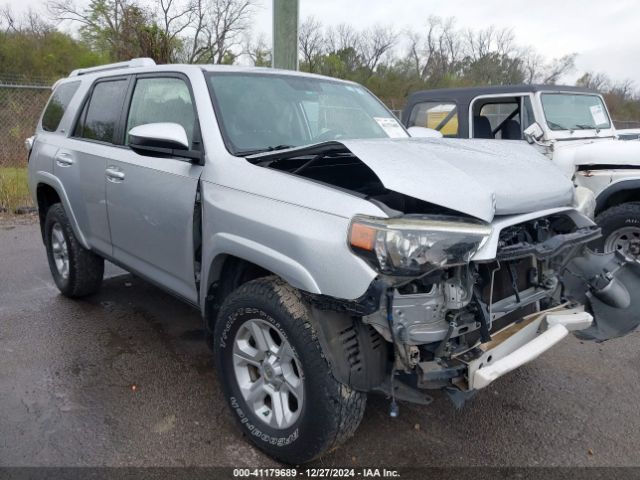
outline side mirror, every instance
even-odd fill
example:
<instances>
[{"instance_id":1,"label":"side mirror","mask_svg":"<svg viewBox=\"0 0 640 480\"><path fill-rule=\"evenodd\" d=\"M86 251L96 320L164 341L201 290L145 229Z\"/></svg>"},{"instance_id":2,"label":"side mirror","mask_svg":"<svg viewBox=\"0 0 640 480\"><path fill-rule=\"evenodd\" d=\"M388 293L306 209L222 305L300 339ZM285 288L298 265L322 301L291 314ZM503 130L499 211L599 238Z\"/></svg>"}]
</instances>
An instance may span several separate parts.
<instances>
[{"instance_id":1,"label":"side mirror","mask_svg":"<svg viewBox=\"0 0 640 480\"><path fill-rule=\"evenodd\" d=\"M443 138L443 134L436 130L428 128L416 126L412 126L407 129L411 137L416 138Z\"/></svg>"},{"instance_id":2,"label":"side mirror","mask_svg":"<svg viewBox=\"0 0 640 480\"><path fill-rule=\"evenodd\" d=\"M525 129L523 133L526 141L531 144L539 142L544 136L544 132L538 123L535 122Z\"/></svg>"},{"instance_id":3,"label":"side mirror","mask_svg":"<svg viewBox=\"0 0 640 480\"><path fill-rule=\"evenodd\" d=\"M162 152L162 150L177 150L188 151L190 147L189 141L184 127L176 123L167 123L153 123L140 125L133 128L128 132L130 148L134 150L157 152Z\"/></svg>"}]
</instances>

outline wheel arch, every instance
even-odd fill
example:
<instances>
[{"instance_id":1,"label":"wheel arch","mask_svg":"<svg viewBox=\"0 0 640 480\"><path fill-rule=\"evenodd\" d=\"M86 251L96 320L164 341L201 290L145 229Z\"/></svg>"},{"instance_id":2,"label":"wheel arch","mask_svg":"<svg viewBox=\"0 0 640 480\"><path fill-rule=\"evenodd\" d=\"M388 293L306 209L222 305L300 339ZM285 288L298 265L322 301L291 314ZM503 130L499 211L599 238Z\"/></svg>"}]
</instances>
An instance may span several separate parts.
<instances>
[{"instance_id":1,"label":"wheel arch","mask_svg":"<svg viewBox=\"0 0 640 480\"><path fill-rule=\"evenodd\" d=\"M44 240L44 221L47 212L51 205L58 202L62 204L68 217L73 231L81 245L86 249L90 249L88 242L80 229L75 215L65 190L62 184L57 177L47 172L40 171L36 173L35 186L35 194L40 222L41 232Z\"/></svg>"},{"instance_id":2,"label":"wheel arch","mask_svg":"<svg viewBox=\"0 0 640 480\"><path fill-rule=\"evenodd\" d=\"M301 265L285 255L248 239L221 233L215 235L213 243L216 247L215 252L210 252L204 259L203 283L201 287L201 309L208 325L214 321L219 307L229 293L248 281L265 276L275 275L281 278L293 287L311 293L320 293L320 289L311 274Z\"/></svg>"},{"instance_id":3,"label":"wheel arch","mask_svg":"<svg viewBox=\"0 0 640 480\"><path fill-rule=\"evenodd\" d=\"M596 215L613 206L630 202L636 202L640 201L640 179L631 179L629 180L623 180L612 184L603 190L596 199Z\"/></svg>"}]
</instances>

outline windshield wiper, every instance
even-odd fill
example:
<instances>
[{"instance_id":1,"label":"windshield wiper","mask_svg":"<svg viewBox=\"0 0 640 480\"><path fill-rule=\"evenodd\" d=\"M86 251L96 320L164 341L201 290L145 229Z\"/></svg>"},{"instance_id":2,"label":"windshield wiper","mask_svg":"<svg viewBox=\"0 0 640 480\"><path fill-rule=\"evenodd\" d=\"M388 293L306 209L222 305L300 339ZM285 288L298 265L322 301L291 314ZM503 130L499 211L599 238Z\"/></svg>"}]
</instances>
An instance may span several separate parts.
<instances>
[{"instance_id":1,"label":"windshield wiper","mask_svg":"<svg viewBox=\"0 0 640 480\"><path fill-rule=\"evenodd\" d=\"M549 127L553 129L567 130L569 129L561 125L547 119L547 123Z\"/></svg>"},{"instance_id":2,"label":"windshield wiper","mask_svg":"<svg viewBox=\"0 0 640 480\"><path fill-rule=\"evenodd\" d=\"M236 152L237 155L248 156L257 154L262 153L275 151L287 149L297 147L294 145L286 145L282 145L270 146L259 149L251 150L241 150Z\"/></svg>"},{"instance_id":3,"label":"windshield wiper","mask_svg":"<svg viewBox=\"0 0 640 480\"><path fill-rule=\"evenodd\" d=\"M575 128L583 130L588 129L597 129L597 127L592 125L582 124L577 124L573 127Z\"/></svg>"}]
</instances>

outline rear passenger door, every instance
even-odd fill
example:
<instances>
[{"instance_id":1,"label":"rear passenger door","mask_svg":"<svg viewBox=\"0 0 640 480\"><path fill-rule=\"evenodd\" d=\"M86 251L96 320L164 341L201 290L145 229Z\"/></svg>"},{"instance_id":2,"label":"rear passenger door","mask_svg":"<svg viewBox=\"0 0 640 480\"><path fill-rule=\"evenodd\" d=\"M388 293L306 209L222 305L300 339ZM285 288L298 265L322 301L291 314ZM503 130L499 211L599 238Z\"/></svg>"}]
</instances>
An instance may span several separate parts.
<instances>
[{"instance_id":1,"label":"rear passenger door","mask_svg":"<svg viewBox=\"0 0 640 480\"><path fill-rule=\"evenodd\" d=\"M62 181L80 229L92 248L108 256L112 254L105 196L105 170L108 159L119 153L122 149L117 145L116 130L123 111L124 101L130 79L125 77L99 79L93 84L76 120L71 136L57 152L55 156L54 169L55 175Z\"/></svg>"},{"instance_id":2,"label":"rear passenger door","mask_svg":"<svg viewBox=\"0 0 640 480\"><path fill-rule=\"evenodd\" d=\"M187 158L154 156L150 153L142 155L126 147L121 155L108 161L106 167L106 198L114 258L136 272L172 291L188 301L197 302L194 260L194 209L199 180L203 167ZM178 123L184 127L191 145L191 153L202 153L200 135L193 97L187 77L177 74L137 75L132 82L121 122L121 138L124 146L128 146L128 133L133 127L145 124L164 122Z\"/></svg>"}]
</instances>

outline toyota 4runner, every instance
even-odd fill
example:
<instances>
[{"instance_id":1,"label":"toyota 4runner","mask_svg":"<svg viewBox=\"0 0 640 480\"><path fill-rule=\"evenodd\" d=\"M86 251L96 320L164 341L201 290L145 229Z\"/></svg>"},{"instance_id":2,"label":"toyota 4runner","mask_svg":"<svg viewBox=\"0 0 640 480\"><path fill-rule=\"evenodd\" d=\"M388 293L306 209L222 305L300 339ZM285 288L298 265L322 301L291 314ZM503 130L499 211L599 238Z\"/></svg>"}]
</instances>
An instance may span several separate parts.
<instances>
[{"instance_id":1,"label":"toyota 4runner","mask_svg":"<svg viewBox=\"0 0 640 480\"><path fill-rule=\"evenodd\" d=\"M559 343L571 330L585 339L602 340L627 333L637 327L640 297L628 294L640 285L635 263L618 254L593 254L584 247L601 233L588 215L593 198L577 193L569 179L527 144L412 138L381 102L359 84L313 75L267 69L196 65L156 65L147 58L74 72L55 85L34 137L28 140L30 189L38 206L42 234L53 279L64 296L78 298L98 291L106 259L176 295L200 310L231 414L251 441L276 459L295 464L311 460L351 436L363 417L367 393L388 395L391 415L398 415L397 400L429 403L428 389L445 389L458 403Z\"/></svg>"}]
</instances>

